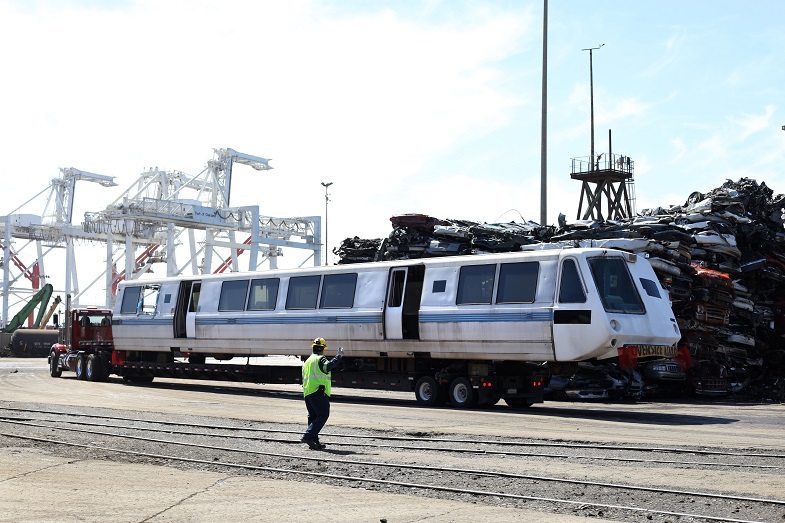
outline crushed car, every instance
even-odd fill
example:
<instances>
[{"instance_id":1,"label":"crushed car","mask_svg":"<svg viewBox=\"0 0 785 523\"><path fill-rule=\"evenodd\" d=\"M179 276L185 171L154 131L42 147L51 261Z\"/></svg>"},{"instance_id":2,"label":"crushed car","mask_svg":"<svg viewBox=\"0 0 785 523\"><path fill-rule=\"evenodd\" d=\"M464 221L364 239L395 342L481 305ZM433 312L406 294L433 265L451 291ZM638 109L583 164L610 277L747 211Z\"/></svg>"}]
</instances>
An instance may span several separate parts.
<instances>
[{"instance_id":1,"label":"crushed car","mask_svg":"<svg viewBox=\"0 0 785 523\"><path fill-rule=\"evenodd\" d=\"M558 226L541 225L534 222L480 223L462 219L441 219L422 214L408 214L391 217L393 229L386 238L371 240L348 238L334 251L340 264L360 262L582 246L604 246L633 252L648 259L669 295L682 335L677 359L660 358L638 361L634 376L624 369L592 363L551 374L552 395L573 399L617 399L635 396L639 394L657 394L667 390L678 395L721 396L736 393L755 400L785 401L785 297L785 197L753 179L743 178L737 181L729 180L707 193L691 192L683 205L647 209L628 220L578 220L570 222L560 215Z\"/></svg>"}]
</instances>

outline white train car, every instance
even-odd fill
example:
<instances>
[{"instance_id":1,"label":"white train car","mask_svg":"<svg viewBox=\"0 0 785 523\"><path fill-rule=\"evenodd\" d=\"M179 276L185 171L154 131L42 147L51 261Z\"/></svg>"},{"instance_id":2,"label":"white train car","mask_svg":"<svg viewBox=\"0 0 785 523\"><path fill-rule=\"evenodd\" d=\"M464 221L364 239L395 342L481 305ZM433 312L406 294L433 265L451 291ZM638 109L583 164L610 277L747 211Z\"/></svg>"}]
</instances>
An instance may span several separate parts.
<instances>
[{"instance_id":1,"label":"white train car","mask_svg":"<svg viewBox=\"0 0 785 523\"><path fill-rule=\"evenodd\" d=\"M613 358L626 353L672 355L680 334L668 297L647 260L630 253L609 249L586 248L450 257L269 271L127 281L121 284L113 317L115 360L167 363L175 353L188 354L191 362L203 362L206 356L227 360L234 356L288 355L309 355L311 340L319 336L345 348L345 371L370 371L375 377L368 381L351 374L355 384L387 388L399 387L395 377L402 375L421 403L432 404L448 397L454 404L503 398L512 404L530 403L538 380L527 365L531 362L569 362ZM525 387L509 386L511 382L531 382ZM453 386L460 377L463 387Z\"/></svg>"}]
</instances>

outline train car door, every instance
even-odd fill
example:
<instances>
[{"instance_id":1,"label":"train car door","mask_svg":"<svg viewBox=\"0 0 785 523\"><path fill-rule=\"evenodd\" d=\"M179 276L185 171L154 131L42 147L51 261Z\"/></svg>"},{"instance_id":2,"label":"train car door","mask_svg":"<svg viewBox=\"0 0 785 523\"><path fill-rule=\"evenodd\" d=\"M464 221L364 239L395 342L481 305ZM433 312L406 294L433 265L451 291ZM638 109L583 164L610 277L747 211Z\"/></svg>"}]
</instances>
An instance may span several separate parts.
<instances>
[{"instance_id":1,"label":"train car door","mask_svg":"<svg viewBox=\"0 0 785 523\"><path fill-rule=\"evenodd\" d=\"M388 280L388 291L385 306L384 323L385 339L419 339L419 312L425 267L421 265L396 268L391 269Z\"/></svg>"},{"instance_id":2,"label":"train car door","mask_svg":"<svg viewBox=\"0 0 785 523\"><path fill-rule=\"evenodd\" d=\"M196 338L196 333L195 322L199 299L201 283L198 281L182 281L179 286L174 319L173 324L175 338Z\"/></svg>"},{"instance_id":3,"label":"train car door","mask_svg":"<svg viewBox=\"0 0 785 523\"><path fill-rule=\"evenodd\" d=\"M599 321L596 317L592 319L592 307L587 294L585 281L577 259L570 257L566 257L561 260L559 272L559 281L554 303L553 322L553 337L554 357L556 361L573 361L577 359L585 359L584 355L588 347L595 343L594 333L604 331L591 328L592 320Z\"/></svg>"}]
</instances>

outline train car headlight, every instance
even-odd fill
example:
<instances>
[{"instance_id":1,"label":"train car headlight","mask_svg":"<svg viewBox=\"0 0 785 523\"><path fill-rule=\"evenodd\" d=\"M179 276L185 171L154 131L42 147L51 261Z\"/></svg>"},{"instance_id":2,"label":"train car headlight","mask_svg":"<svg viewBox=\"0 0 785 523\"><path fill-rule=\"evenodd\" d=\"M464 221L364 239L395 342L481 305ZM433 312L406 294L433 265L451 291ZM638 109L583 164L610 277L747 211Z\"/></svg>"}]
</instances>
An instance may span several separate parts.
<instances>
[{"instance_id":1,"label":"train car headlight","mask_svg":"<svg viewBox=\"0 0 785 523\"><path fill-rule=\"evenodd\" d=\"M612 330L616 331L617 332L619 331L621 327L619 322L618 321L614 319L615 320L610 320L609 324Z\"/></svg>"}]
</instances>

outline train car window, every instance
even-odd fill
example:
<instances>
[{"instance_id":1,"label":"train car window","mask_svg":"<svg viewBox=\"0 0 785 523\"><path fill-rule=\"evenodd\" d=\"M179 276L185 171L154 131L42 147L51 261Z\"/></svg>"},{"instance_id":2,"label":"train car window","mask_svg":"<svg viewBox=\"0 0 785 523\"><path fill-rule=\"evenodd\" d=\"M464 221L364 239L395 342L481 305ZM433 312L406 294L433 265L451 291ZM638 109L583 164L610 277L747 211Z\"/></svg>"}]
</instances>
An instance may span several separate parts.
<instances>
[{"instance_id":1,"label":"train car window","mask_svg":"<svg viewBox=\"0 0 785 523\"><path fill-rule=\"evenodd\" d=\"M435 280L433 283L432 292L434 293L438 293L445 292L446 290L446 280Z\"/></svg>"},{"instance_id":2,"label":"train car window","mask_svg":"<svg viewBox=\"0 0 785 523\"><path fill-rule=\"evenodd\" d=\"M644 278L640 278L641 285L649 296L657 298L661 298L661 295L659 291L658 285L654 281Z\"/></svg>"},{"instance_id":3,"label":"train car window","mask_svg":"<svg viewBox=\"0 0 785 523\"><path fill-rule=\"evenodd\" d=\"M154 284L152 285L145 285L143 288L143 295L142 312L148 314L154 314L158 309L158 304L160 297L160 284Z\"/></svg>"},{"instance_id":4,"label":"train car window","mask_svg":"<svg viewBox=\"0 0 785 523\"><path fill-rule=\"evenodd\" d=\"M324 309L335 308L349 308L353 307L354 298L357 279L357 273L349 274L337 274L325 275L321 293L320 308Z\"/></svg>"},{"instance_id":5,"label":"train car window","mask_svg":"<svg viewBox=\"0 0 785 523\"><path fill-rule=\"evenodd\" d=\"M136 314L141 295L142 287L140 286L135 286L131 287L125 287L123 294L123 298L121 308L121 314Z\"/></svg>"},{"instance_id":6,"label":"train car window","mask_svg":"<svg viewBox=\"0 0 785 523\"><path fill-rule=\"evenodd\" d=\"M293 277L289 279L289 283L286 304L286 309L316 309L320 279L320 276L316 275L315 276Z\"/></svg>"},{"instance_id":7,"label":"train car window","mask_svg":"<svg viewBox=\"0 0 785 523\"><path fill-rule=\"evenodd\" d=\"M199 303L201 283L196 281L192 286L191 293L191 299L189 305L188 312L199 312Z\"/></svg>"},{"instance_id":8,"label":"train car window","mask_svg":"<svg viewBox=\"0 0 785 523\"><path fill-rule=\"evenodd\" d=\"M221 291L218 308L219 311L243 311L246 301L246 296L249 282L246 280L241 281L226 281L222 282Z\"/></svg>"},{"instance_id":9,"label":"train car window","mask_svg":"<svg viewBox=\"0 0 785 523\"><path fill-rule=\"evenodd\" d=\"M501 264L499 276L499 280L496 303L498 304L507 303L531 303L535 301L538 274L539 270L539 262L521 262L519 263L507 263Z\"/></svg>"},{"instance_id":10,"label":"train car window","mask_svg":"<svg viewBox=\"0 0 785 523\"><path fill-rule=\"evenodd\" d=\"M492 265L471 265L461 267L460 271L457 295L456 300L456 304L460 305L465 304L490 304L493 292L493 285L495 276L496 264Z\"/></svg>"},{"instance_id":11,"label":"train car window","mask_svg":"<svg viewBox=\"0 0 785 523\"><path fill-rule=\"evenodd\" d=\"M586 303L586 297L578 270L574 260L570 259L566 259L562 265L562 272L559 295L559 303Z\"/></svg>"},{"instance_id":12,"label":"train car window","mask_svg":"<svg viewBox=\"0 0 785 523\"><path fill-rule=\"evenodd\" d=\"M251 284L251 288L248 299L247 310L274 310L276 306L280 279L276 278L270 278L266 279L252 280Z\"/></svg>"},{"instance_id":13,"label":"train car window","mask_svg":"<svg viewBox=\"0 0 785 523\"><path fill-rule=\"evenodd\" d=\"M406 273L404 270L395 270L392 274L392 278L390 283L390 287L387 306L393 308L401 307L403 300L403 296Z\"/></svg>"},{"instance_id":14,"label":"train car window","mask_svg":"<svg viewBox=\"0 0 785 523\"><path fill-rule=\"evenodd\" d=\"M603 257L588 260L589 266L603 305L606 311L611 312L634 313L644 313L643 305L635 287L634 282L626 266L626 262L621 257Z\"/></svg>"}]
</instances>

